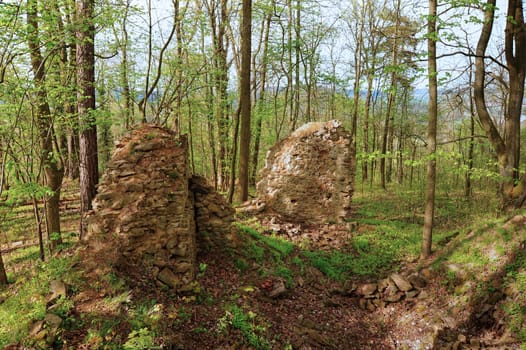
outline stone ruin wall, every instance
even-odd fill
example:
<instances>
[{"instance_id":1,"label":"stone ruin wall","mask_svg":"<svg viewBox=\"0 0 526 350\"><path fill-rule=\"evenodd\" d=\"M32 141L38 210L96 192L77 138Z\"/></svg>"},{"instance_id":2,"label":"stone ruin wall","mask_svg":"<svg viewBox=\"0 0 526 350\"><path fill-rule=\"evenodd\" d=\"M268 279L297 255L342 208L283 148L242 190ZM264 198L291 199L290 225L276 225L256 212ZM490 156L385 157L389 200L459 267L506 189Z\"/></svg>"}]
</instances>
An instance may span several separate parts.
<instances>
[{"instance_id":1,"label":"stone ruin wall","mask_svg":"<svg viewBox=\"0 0 526 350\"><path fill-rule=\"evenodd\" d=\"M306 124L295 131L288 137L279 142L269 150L264 168L261 173L261 179L257 185L258 200L263 202L266 211L275 212L287 221L307 223L324 223L339 222L349 216L352 196L356 164L353 157L351 137L337 120L326 122L315 122Z\"/></svg>"},{"instance_id":2,"label":"stone ruin wall","mask_svg":"<svg viewBox=\"0 0 526 350\"><path fill-rule=\"evenodd\" d=\"M159 283L162 283L178 291L184 291L190 288L195 277L196 255L199 245L225 245L225 238L230 232L234 211L219 194L213 191L204 178L191 175L188 162L188 145L185 137L176 137L170 130L150 125L145 125L133 131L131 135L124 138L116 143L116 148L99 185L97 195L94 201L94 212L88 219L88 239L100 242L92 246L113 245L113 254L117 255L115 265L120 266L126 265L142 268ZM207 237L205 242L199 237Z\"/></svg>"}]
</instances>

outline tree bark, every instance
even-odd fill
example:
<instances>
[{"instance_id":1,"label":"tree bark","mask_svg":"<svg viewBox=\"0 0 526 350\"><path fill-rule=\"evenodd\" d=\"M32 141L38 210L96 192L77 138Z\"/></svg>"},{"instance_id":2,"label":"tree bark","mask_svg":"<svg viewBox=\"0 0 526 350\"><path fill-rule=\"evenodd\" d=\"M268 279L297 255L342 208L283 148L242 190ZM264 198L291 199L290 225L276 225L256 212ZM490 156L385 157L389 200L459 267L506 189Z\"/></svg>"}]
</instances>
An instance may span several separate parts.
<instances>
[{"instance_id":1,"label":"tree bark","mask_svg":"<svg viewBox=\"0 0 526 350\"><path fill-rule=\"evenodd\" d=\"M432 234L434 219L435 186L436 182L436 144L437 122L437 99L438 95L437 90L437 70L436 43L438 36L436 25L437 15L437 0L429 0L428 31L428 36L427 40L428 46L428 70L429 92L429 113L427 142L428 144L428 154L429 158L427 166L426 197L422 243L421 257L425 259L430 256L432 245Z\"/></svg>"},{"instance_id":2,"label":"tree bark","mask_svg":"<svg viewBox=\"0 0 526 350\"><path fill-rule=\"evenodd\" d=\"M522 107L526 66L526 37L522 1L513 0L508 2L508 9L505 36L505 46L506 64L509 75L509 91L505 118L504 135L501 135L491 117L486 104L484 87L485 83L486 68L484 57L493 29L494 13L496 6L496 0L488 0L484 8L484 21L476 50L474 96L477 113L482 126L496 154L501 179L500 192L502 208L513 208L522 206L526 198L526 176L522 176L521 183L517 183L520 154L520 119Z\"/></svg>"},{"instance_id":3,"label":"tree bark","mask_svg":"<svg viewBox=\"0 0 526 350\"><path fill-rule=\"evenodd\" d=\"M96 194L96 186L99 177L98 168L98 156L97 133L96 119L94 115L95 107L95 93L94 44L95 30L93 20L94 0L80 0L77 4L77 19L78 25L76 50L77 72L77 85L78 89L77 98L77 110L79 118L79 159L80 165L79 169L80 179L81 213L81 219L80 236L83 237L84 229L82 221L82 216L88 211L92 209L92 201Z\"/></svg>"},{"instance_id":4,"label":"tree bark","mask_svg":"<svg viewBox=\"0 0 526 350\"><path fill-rule=\"evenodd\" d=\"M272 15L270 13L266 15L263 26L264 36L263 43L262 64L261 62L260 82L261 86L257 100L258 102L256 106L257 114L254 138L254 150L252 160L252 173L250 179L251 184L255 186L256 181L259 157L262 122L262 107L264 109L266 88L267 72L267 64L268 48L270 29ZM254 89L254 93L258 90Z\"/></svg>"},{"instance_id":5,"label":"tree bark","mask_svg":"<svg viewBox=\"0 0 526 350\"><path fill-rule=\"evenodd\" d=\"M242 7L241 38L241 82L240 101L241 123L240 138L239 179L239 200L243 202L248 200L249 176L250 150L251 122L251 55L251 43L252 27L251 23L252 19L252 0L243 0Z\"/></svg>"},{"instance_id":6,"label":"tree bark","mask_svg":"<svg viewBox=\"0 0 526 350\"><path fill-rule=\"evenodd\" d=\"M0 194L0 198L4 189L4 185L5 175L4 171L5 167L5 156L2 152L2 144L0 139ZM0 249L0 286L2 286L6 285L8 281L4 263L1 251Z\"/></svg>"},{"instance_id":7,"label":"tree bark","mask_svg":"<svg viewBox=\"0 0 526 350\"><path fill-rule=\"evenodd\" d=\"M353 157L357 156L356 155L356 140L358 120L359 110L359 101L361 85L360 82L361 78L362 60L363 33L365 24L365 13L360 18L359 28L357 28L358 35L356 41L356 50L354 54L355 74L355 79L353 87L354 91L353 102L353 106L351 126L351 134L353 147L351 148L354 153Z\"/></svg>"},{"instance_id":8,"label":"tree bark","mask_svg":"<svg viewBox=\"0 0 526 350\"><path fill-rule=\"evenodd\" d=\"M214 114L217 126L217 149L216 153L217 163L217 185L220 190L226 190L228 185L228 177L227 173L228 167L227 154L228 138L229 140L228 129L229 125L228 116L228 73L227 50L227 37L226 33L227 23L229 19L228 12L227 0L219 0L219 3L213 0L206 4L208 12L211 30L213 50L213 67L212 76L214 96ZM216 7L220 7L218 15Z\"/></svg>"},{"instance_id":9,"label":"tree bark","mask_svg":"<svg viewBox=\"0 0 526 350\"><path fill-rule=\"evenodd\" d=\"M47 202L46 209L46 219L48 236L53 238L50 243L50 247L52 251L62 242L61 236L59 203L60 199L60 189L62 184L63 174L63 169L59 167L58 161L55 157L53 146L54 135L53 120L49 106L47 92L45 84L46 80L45 65L40 49L40 45L37 6L38 8L37 0L27 0L28 45L30 53L31 63L36 91L36 102L37 106L36 111L38 125L41 150L41 159L47 185L54 193L46 198Z\"/></svg>"},{"instance_id":10,"label":"tree bark","mask_svg":"<svg viewBox=\"0 0 526 350\"><path fill-rule=\"evenodd\" d=\"M2 256L1 251L0 252L0 286L4 286L7 285L8 281L6 272L5 267Z\"/></svg>"},{"instance_id":11,"label":"tree bark","mask_svg":"<svg viewBox=\"0 0 526 350\"><path fill-rule=\"evenodd\" d=\"M524 88L526 68L526 30L523 15L523 0L509 0L506 26L505 31L505 54L507 66L509 74L509 91L505 119L505 131L504 139L506 147L509 150L508 155L510 165L512 168L513 180L519 180L520 142L520 119L524 94Z\"/></svg>"},{"instance_id":12,"label":"tree bark","mask_svg":"<svg viewBox=\"0 0 526 350\"><path fill-rule=\"evenodd\" d=\"M388 99L383 133L382 142L382 147L381 151L382 155L380 159L380 168L381 186L385 191L387 182L386 178L387 172L386 167L387 147L388 149L390 131L392 127L392 110L396 94L397 78L396 71L393 69L390 76L390 90L388 95ZM398 39L400 23L400 0L397 1L395 30L392 48L392 59L391 65L396 66L398 63Z\"/></svg>"}]
</instances>

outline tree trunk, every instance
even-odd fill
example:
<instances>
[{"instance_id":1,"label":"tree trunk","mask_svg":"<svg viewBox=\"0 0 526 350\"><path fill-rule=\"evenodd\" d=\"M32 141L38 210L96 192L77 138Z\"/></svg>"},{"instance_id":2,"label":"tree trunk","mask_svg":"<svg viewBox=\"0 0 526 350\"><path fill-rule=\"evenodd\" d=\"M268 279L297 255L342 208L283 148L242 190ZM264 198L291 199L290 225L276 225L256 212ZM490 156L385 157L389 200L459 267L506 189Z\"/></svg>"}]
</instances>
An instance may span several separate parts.
<instances>
[{"instance_id":1,"label":"tree trunk","mask_svg":"<svg viewBox=\"0 0 526 350\"><path fill-rule=\"evenodd\" d=\"M396 71L393 69L391 73L390 82L390 89L388 97L384 127L383 131L381 155L380 162L380 168L381 186L385 191L387 182L386 175L387 148L389 143L389 137L392 121L392 110L396 94L397 78ZM398 39L400 23L400 0L398 0L397 3L395 28L392 51L391 65L396 66L398 62Z\"/></svg>"},{"instance_id":2,"label":"tree trunk","mask_svg":"<svg viewBox=\"0 0 526 350\"><path fill-rule=\"evenodd\" d=\"M520 184L516 183L520 152L520 117L524 87L526 55L526 39L522 5L522 1L513 0L508 2L508 12L505 36L505 50L507 66L509 73L509 92L505 117L504 136L500 134L490 115L486 105L484 88L486 71L484 58L492 32L496 0L488 0L485 9L482 29L476 49L474 95L477 114L484 130L496 154L501 178L500 192L502 207L507 208L521 207L526 199L526 176L523 176Z\"/></svg>"},{"instance_id":3,"label":"tree trunk","mask_svg":"<svg viewBox=\"0 0 526 350\"><path fill-rule=\"evenodd\" d=\"M242 9L241 36L241 70L240 103L241 121L240 140L239 177L239 200L243 202L248 200L250 151L251 121L251 71L250 67L251 61L251 38L252 4L252 0L243 0Z\"/></svg>"},{"instance_id":4,"label":"tree trunk","mask_svg":"<svg viewBox=\"0 0 526 350\"><path fill-rule=\"evenodd\" d=\"M266 85L267 75L267 61L269 37L272 14L270 13L266 15L262 30L264 33L262 59L260 77L260 81L261 87L259 92L259 96L254 96L254 99L258 101L256 105L257 112L256 123L254 133L254 149L252 159L252 172L250 178L250 184L255 186L256 182L260 148L260 143L262 127L262 115L265 102ZM254 74L254 85L256 85L256 74ZM255 95L257 91L255 87L254 91Z\"/></svg>"},{"instance_id":5,"label":"tree trunk","mask_svg":"<svg viewBox=\"0 0 526 350\"><path fill-rule=\"evenodd\" d=\"M356 45L356 50L354 54L355 74L355 79L353 89L354 89L353 104L352 120L351 125L351 134L353 147L351 148L354 153L353 157L357 156L356 155L356 140L358 120L359 110L359 101L361 85L360 83L361 77L361 73L362 63L361 59L362 55L363 38L364 22L364 14L361 18L360 26L358 29L358 35Z\"/></svg>"},{"instance_id":6,"label":"tree trunk","mask_svg":"<svg viewBox=\"0 0 526 350\"><path fill-rule=\"evenodd\" d=\"M427 166L427 179L426 183L424 223L423 229L421 257L425 259L430 256L432 245L432 234L434 219L435 186L436 182L436 161L435 157L436 153L437 115L438 114L437 105L437 72L436 41L438 38L438 34L436 26L437 14L437 0L429 0L428 33L427 44L428 42L428 70L429 92L429 108L428 133L427 138L429 158Z\"/></svg>"},{"instance_id":7,"label":"tree trunk","mask_svg":"<svg viewBox=\"0 0 526 350\"><path fill-rule=\"evenodd\" d=\"M45 253L43 235L41 218L39 210L37 198L33 197L32 196L33 214L34 214L35 222L37 230L37 235L39 247L39 256L41 261L45 261Z\"/></svg>"},{"instance_id":8,"label":"tree trunk","mask_svg":"<svg viewBox=\"0 0 526 350\"><path fill-rule=\"evenodd\" d=\"M299 121L300 103L300 65L301 43L301 5L300 0L296 0L294 20L295 20L294 27L294 46L295 60L294 64L295 72L294 94L293 109L293 126L292 130L295 130L297 126L297 122ZM292 0L291 5L292 7Z\"/></svg>"},{"instance_id":9,"label":"tree trunk","mask_svg":"<svg viewBox=\"0 0 526 350\"><path fill-rule=\"evenodd\" d=\"M2 141L0 138L0 197L1 197L5 184L5 168L6 164L5 163L7 152L6 151L4 155L2 152ZM0 249L0 287L6 285L8 281L1 251Z\"/></svg>"},{"instance_id":10,"label":"tree trunk","mask_svg":"<svg viewBox=\"0 0 526 350\"><path fill-rule=\"evenodd\" d=\"M129 80L128 65L128 42L129 40L127 24L129 10L131 5L130 0L127 0L124 5L124 12L121 25L122 37L119 44L119 49L121 54L120 69L120 82L122 90L122 96L124 101L123 116L125 129L128 131L133 123L132 115L133 105Z\"/></svg>"},{"instance_id":11,"label":"tree trunk","mask_svg":"<svg viewBox=\"0 0 526 350\"><path fill-rule=\"evenodd\" d=\"M468 168L465 175L465 189L464 193L466 198L470 198L472 195L472 174L474 162L474 150L475 120L475 114L473 98L473 93L471 89L469 89L469 100L470 122L470 136L468 150L468 155L467 164ZM469 86L472 86L473 71L473 67L471 63L471 57L470 60Z\"/></svg>"},{"instance_id":12,"label":"tree trunk","mask_svg":"<svg viewBox=\"0 0 526 350\"><path fill-rule=\"evenodd\" d=\"M229 19L228 13L227 0L219 0L220 13L216 15L216 5L214 1L207 5L209 13L209 17L214 51L213 60L213 65L214 69L212 73L213 81L213 85L215 90L214 113L217 125L217 150L216 154L217 160L217 185L220 190L226 190L228 185L227 177L228 163L227 159L228 131L229 124L228 117L228 72L226 34L227 22Z\"/></svg>"},{"instance_id":13,"label":"tree trunk","mask_svg":"<svg viewBox=\"0 0 526 350\"><path fill-rule=\"evenodd\" d=\"M7 285L8 281L6 272L5 268L1 251L0 252L0 286L4 286Z\"/></svg>"},{"instance_id":14,"label":"tree trunk","mask_svg":"<svg viewBox=\"0 0 526 350\"><path fill-rule=\"evenodd\" d=\"M46 83L45 65L40 48L40 40L38 34L38 16L37 9L38 5L36 0L28 0L27 5L28 45L30 52L31 62L36 90L37 107L36 111L39 130L39 135L41 150L41 158L47 185L54 193L47 198L46 213L47 231L49 236L54 238L50 243L52 252L57 245L62 243L60 225L60 215L59 208L60 192L63 176L63 170L58 165L58 161L55 157L53 146L54 135L53 122L50 110L45 83Z\"/></svg>"},{"instance_id":15,"label":"tree trunk","mask_svg":"<svg viewBox=\"0 0 526 350\"><path fill-rule=\"evenodd\" d=\"M504 139L512 172L513 181L519 180L520 142L521 116L524 94L524 88L526 68L526 29L523 16L523 0L510 0L508 3L508 19L506 23L505 34L505 54L507 66L509 74L509 91L505 119Z\"/></svg>"},{"instance_id":16,"label":"tree trunk","mask_svg":"<svg viewBox=\"0 0 526 350\"><path fill-rule=\"evenodd\" d=\"M367 80L367 92L365 100L364 110L364 114L363 139L363 151L366 156L369 154L369 125L371 105L372 100L373 84L373 73L368 71ZM362 182L365 183L369 176L368 171L369 167L373 168L368 159L367 159L363 161L362 170Z\"/></svg>"},{"instance_id":17,"label":"tree trunk","mask_svg":"<svg viewBox=\"0 0 526 350\"><path fill-rule=\"evenodd\" d=\"M94 115L95 107L95 96L94 43L95 30L93 20L94 0L80 0L77 4L77 19L78 23L76 55L77 67L77 80L78 92L77 97L77 110L79 118L79 156L80 166L79 170L80 176L81 216L80 237L82 238L84 233L84 229L82 221L82 216L88 211L92 209L92 201L96 194L96 186L99 177L98 168L98 152L96 119Z\"/></svg>"}]
</instances>

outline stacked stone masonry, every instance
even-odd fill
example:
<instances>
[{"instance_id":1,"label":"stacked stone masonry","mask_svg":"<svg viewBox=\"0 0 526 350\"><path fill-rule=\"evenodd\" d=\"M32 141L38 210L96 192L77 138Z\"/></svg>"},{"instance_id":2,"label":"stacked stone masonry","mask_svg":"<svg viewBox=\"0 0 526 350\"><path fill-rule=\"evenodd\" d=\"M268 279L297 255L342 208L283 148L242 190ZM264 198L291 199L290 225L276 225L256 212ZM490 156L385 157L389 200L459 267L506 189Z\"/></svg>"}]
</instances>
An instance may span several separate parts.
<instances>
[{"instance_id":1,"label":"stacked stone masonry","mask_svg":"<svg viewBox=\"0 0 526 350\"><path fill-rule=\"evenodd\" d=\"M261 179L257 186L258 199L265 206L265 210L275 212L289 222L322 223L340 222L349 216L353 189L353 184L356 165L352 150L352 143L351 136L336 119L328 122L315 122L306 124L278 143L270 149L267 155L265 166L261 173Z\"/></svg>"},{"instance_id":2,"label":"stacked stone masonry","mask_svg":"<svg viewBox=\"0 0 526 350\"><path fill-rule=\"evenodd\" d=\"M151 125L143 125L128 136L116 143L116 148L99 185L97 195L93 203L94 212L88 219L88 239L115 245L113 252L118 256L116 264L121 265L136 266L143 269L159 283L167 285L177 291L184 291L190 288L195 277L197 244L196 237L207 236L216 244L229 233L234 212L224 199L209 186L203 178L192 176L189 168L188 145L185 136L178 137L169 130ZM91 244L95 247L102 244ZM201 233L197 234L198 226Z\"/></svg>"}]
</instances>

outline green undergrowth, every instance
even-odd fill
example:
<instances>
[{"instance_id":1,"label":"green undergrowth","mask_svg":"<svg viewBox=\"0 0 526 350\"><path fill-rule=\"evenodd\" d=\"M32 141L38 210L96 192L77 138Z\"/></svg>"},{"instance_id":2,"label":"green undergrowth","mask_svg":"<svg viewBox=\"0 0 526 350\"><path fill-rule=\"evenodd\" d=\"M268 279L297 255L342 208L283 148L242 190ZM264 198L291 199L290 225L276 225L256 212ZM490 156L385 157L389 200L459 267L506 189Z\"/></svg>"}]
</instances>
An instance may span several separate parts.
<instances>
[{"instance_id":1,"label":"green undergrowth","mask_svg":"<svg viewBox=\"0 0 526 350\"><path fill-rule=\"evenodd\" d=\"M239 225L240 230L244 235L244 247L241 256L237 257L235 261L236 267L243 272L247 272L254 264L263 278L269 275L283 278L288 288L294 286L294 273L291 265L291 261L296 261L296 269L301 270L301 266L302 262L298 263L298 256L293 258L296 248L294 244L282 238L275 236L266 236L249 226L243 225Z\"/></svg>"},{"instance_id":2,"label":"green undergrowth","mask_svg":"<svg viewBox=\"0 0 526 350\"><path fill-rule=\"evenodd\" d=\"M12 283L2 291L1 297L3 301L0 306L0 348L8 344L20 342L26 337L31 322L44 319L46 312L46 298L49 293L49 282L56 279L60 279L72 285L77 284L78 276L71 271L72 258L67 256L54 257L44 262L38 261L38 247L31 247L11 253L7 262L8 266L15 262L19 263L24 261L28 263L18 268L14 277L13 271L9 271L9 279ZM63 317L71 305L64 301L59 304L58 311Z\"/></svg>"},{"instance_id":3,"label":"green undergrowth","mask_svg":"<svg viewBox=\"0 0 526 350\"><path fill-rule=\"evenodd\" d=\"M506 312L506 320L512 333L517 335L518 339L522 342L522 349L526 349L526 252L524 249L518 253L512 263L506 266L505 288L513 292L509 293L515 296L514 297L505 299L502 305L502 309Z\"/></svg>"},{"instance_id":4,"label":"green undergrowth","mask_svg":"<svg viewBox=\"0 0 526 350\"><path fill-rule=\"evenodd\" d=\"M501 303L497 306L504 314L504 321L515 338L522 342L522 349L526 349L526 227L523 222L516 225L508 221L509 216L498 219L488 219L462 231L451 240L446 248L440 252L431 266L443 276L442 283L449 288L450 297L456 300L453 304L460 305L469 306L477 310L485 303L496 303L502 299Z\"/></svg>"},{"instance_id":5,"label":"green undergrowth","mask_svg":"<svg viewBox=\"0 0 526 350\"><path fill-rule=\"evenodd\" d=\"M217 322L217 328L218 332L226 336L233 330L237 330L240 331L245 343L253 349L262 350L266 350L271 348L271 344L265 337L268 326L257 314L249 310L245 310L241 307L236 305L227 305L225 309L225 314Z\"/></svg>"}]
</instances>

